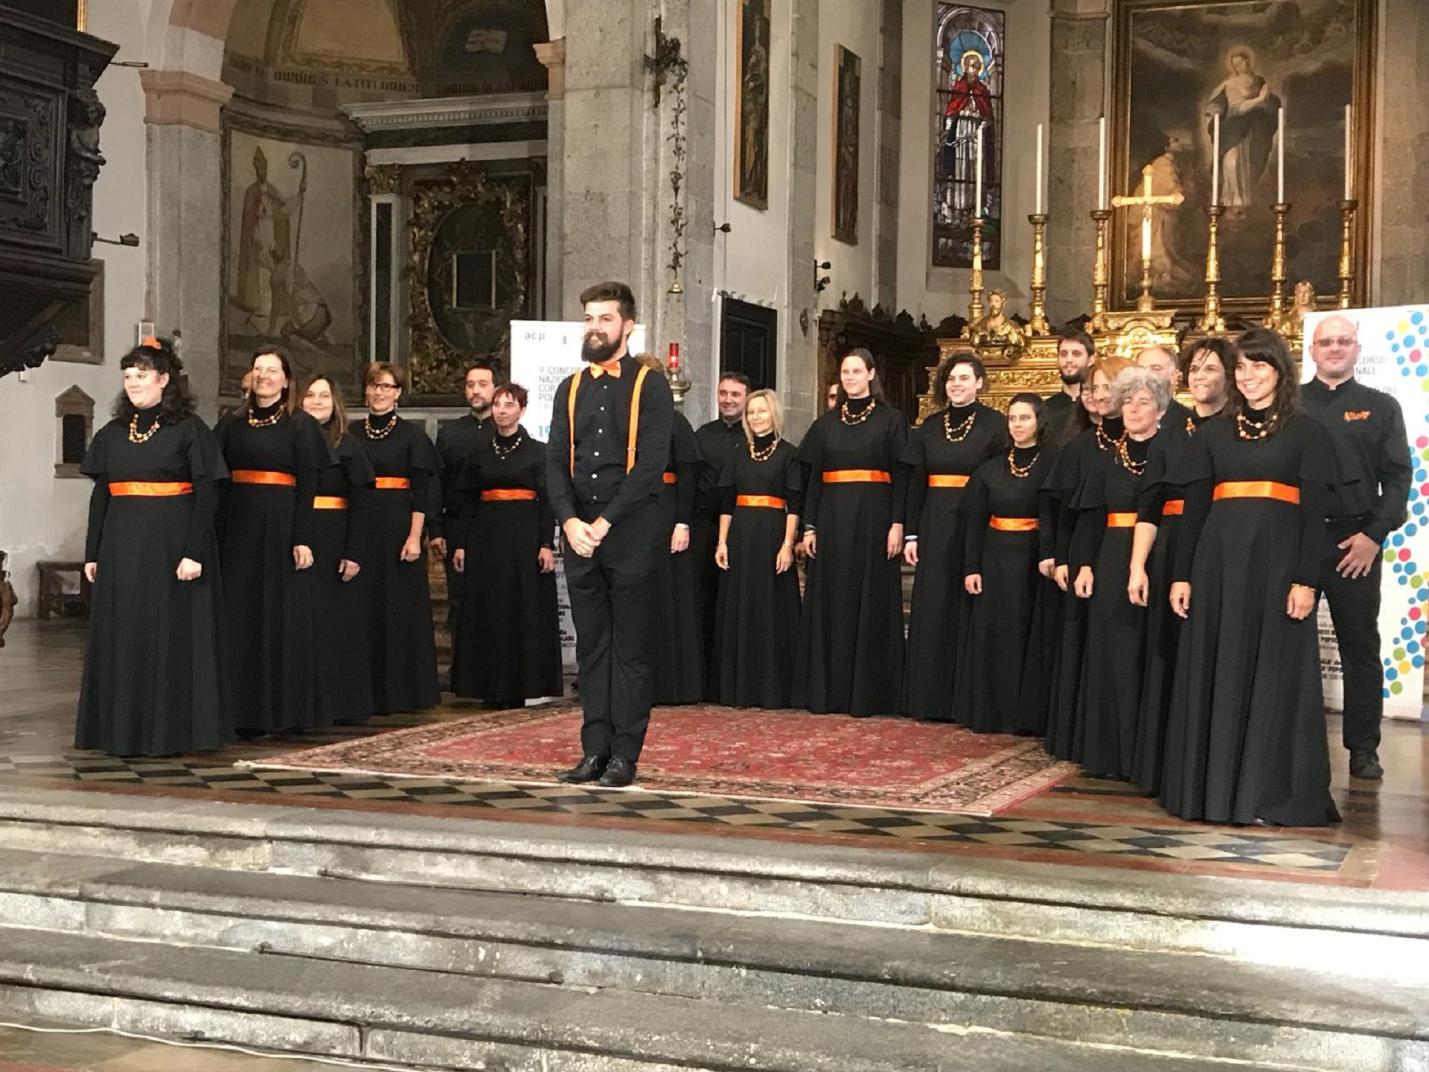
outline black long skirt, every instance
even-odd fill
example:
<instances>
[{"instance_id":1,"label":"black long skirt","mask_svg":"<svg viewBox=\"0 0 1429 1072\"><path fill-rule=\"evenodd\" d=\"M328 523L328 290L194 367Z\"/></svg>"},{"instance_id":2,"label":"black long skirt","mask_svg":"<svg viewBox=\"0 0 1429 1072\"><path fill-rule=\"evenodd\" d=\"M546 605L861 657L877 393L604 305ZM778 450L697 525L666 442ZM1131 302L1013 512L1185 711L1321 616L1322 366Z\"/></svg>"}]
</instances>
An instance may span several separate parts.
<instances>
[{"instance_id":1,"label":"black long skirt","mask_svg":"<svg viewBox=\"0 0 1429 1072\"><path fill-rule=\"evenodd\" d=\"M718 701L727 706L779 709L789 706L793 676L794 648L800 610L797 572L793 568L776 575L774 562L787 530L784 510L760 507L735 507L728 536L730 568L724 571L719 591L714 656L718 677Z\"/></svg>"},{"instance_id":2,"label":"black long skirt","mask_svg":"<svg viewBox=\"0 0 1429 1072\"><path fill-rule=\"evenodd\" d=\"M115 755L164 755L221 748L231 735L232 712L226 702L229 692L223 641L221 576L216 546L209 546L201 578L188 582L178 581L175 568L187 552L184 543L193 506L193 496L120 496L109 501L91 601L87 648L78 708L75 744L80 749L99 749Z\"/></svg>"},{"instance_id":3,"label":"black long skirt","mask_svg":"<svg viewBox=\"0 0 1429 1072\"><path fill-rule=\"evenodd\" d=\"M316 634L314 649L316 711L319 724L362 720L374 712L371 676L363 620L363 601L358 578L345 582L340 576L339 565L346 553L349 510L315 509L311 531L314 564L311 569L311 593ZM360 562L359 578L366 564Z\"/></svg>"},{"instance_id":4,"label":"black long skirt","mask_svg":"<svg viewBox=\"0 0 1429 1072\"><path fill-rule=\"evenodd\" d=\"M1148 605L1146 619L1145 667L1130 777L1135 785L1149 795L1155 795L1160 789L1164 761L1166 726L1169 715L1181 620L1170 608L1169 593L1179 519L1175 515L1162 519L1148 564Z\"/></svg>"},{"instance_id":5,"label":"black long skirt","mask_svg":"<svg viewBox=\"0 0 1429 1072\"><path fill-rule=\"evenodd\" d=\"M661 638L659 654L651 660L654 703L660 704L690 704L702 701L705 690L704 644L697 548L693 539L685 551L675 554L669 552L669 539L675 523L676 509L674 488L666 486L657 504L663 541L651 588L657 637Z\"/></svg>"},{"instance_id":6,"label":"black long skirt","mask_svg":"<svg viewBox=\"0 0 1429 1072\"><path fill-rule=\"evenodd\" d=\"M518 500L482 503L475 512L465 546L465 570L459 577L463 590L454 639L452 679L454 692L460 696L513 704L533 698L563 694L561 651L555 572L541 573L537 562L540 545L539 503Z\"/></svg>"},{"instance_id":7,"label":"black long skirt","mask_svg":"<svg viewBox=\"0 0 1429 1072\"><path fill-rule=\"evenodd\" d=\"M907 641L907 667L903 708L907 714L925 720L952 721L959 641L967 628L969 598L964 590L965 520L957 505L963 489L941 488L929 489L921 520Z\"/></svg>"},{"instance_id":8,"label":"black long skirt","mask_svg":"<svg viewBox=\"0 0 1429 1072\"><path fill-rule=\"evenodd\" d=\"M1048 583L1037 571L1038 533L989 530L984 538L982 564L983 592L969 599L969 606L963 614L953 709L957 720L975 731L1042 736L1045 732L1046 722L1043 638L1038 605Z\"/></svg>"},{"instance_id":9,"label":"black long skirt","mask_svg":"<svg viewBox=\"0 0 1429 1072\"><path fill-rule=\"evenodd\" d=\"M1086 605L1086 638L1081 688L1071 753L1092 776L1129 778L1140 711L1148 610L1131 603L1127 594L1133 527L1111 527L1105 532L1093 571L1095 579L1093 593Z\"/></svg>"},{"instance_id":10,"label":"black long skirt","mask_svg":"<svg viewBox=\"0 0 1429 1072\"><path fill-rule=\"evenodd\" d=\"M1047 729L1044 740L1046 751L1059 759L1074 759L1080 739L1077 723L1078 705L1086 643L1087 601L1076 596L1070 585L1064 593L1054 582L1053 607L1049 608L1049 616L1058 626L1049 669Z\"/></svg>"},{"instance_id":11,"label":"black long skirt","mask_svg":"<svg viewBox=\"0 0 1429 1072\"><path fill-rule=\"evenodd\" d=\"M411 494L405 490L378 490L371 494L358 543L362 572L351 583L359 586L367 627L375 713L421 710L435 706L441 700L436 663L433 616L425 555L414 562L402 562L400 555L411 525Z\"/></svg>"}]
</instances>

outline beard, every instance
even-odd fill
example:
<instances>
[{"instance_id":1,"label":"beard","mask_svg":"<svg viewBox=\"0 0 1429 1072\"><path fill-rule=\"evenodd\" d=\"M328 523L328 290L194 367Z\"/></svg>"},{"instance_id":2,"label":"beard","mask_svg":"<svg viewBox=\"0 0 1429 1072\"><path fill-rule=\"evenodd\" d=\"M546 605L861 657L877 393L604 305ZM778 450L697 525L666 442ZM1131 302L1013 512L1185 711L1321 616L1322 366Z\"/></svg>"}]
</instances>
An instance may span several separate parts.
<instances>
[{"instance_id":1,"label":"beard","mask_svg":"<svg viewBox=\"0 0 1429 1072\"><path fill-rule=\"evenodd\" d=\"M1064 386L1073 386L1083 384L1084 380L1082 373L1068 374L1059 372L1060 378Z\"/></svg>"},{"instance_id":2,"label":"beard","mask_svg":"<svg viewBox=\"0 0 1429 1072\"><path fill-rule=\"evenodd\" d=\"M601 363L607 361L619 351L622 343L618 340L609 340L597 335L587 334L584 339L582 347L582 358L589 363Z\"/></svg>"}]
</instances>

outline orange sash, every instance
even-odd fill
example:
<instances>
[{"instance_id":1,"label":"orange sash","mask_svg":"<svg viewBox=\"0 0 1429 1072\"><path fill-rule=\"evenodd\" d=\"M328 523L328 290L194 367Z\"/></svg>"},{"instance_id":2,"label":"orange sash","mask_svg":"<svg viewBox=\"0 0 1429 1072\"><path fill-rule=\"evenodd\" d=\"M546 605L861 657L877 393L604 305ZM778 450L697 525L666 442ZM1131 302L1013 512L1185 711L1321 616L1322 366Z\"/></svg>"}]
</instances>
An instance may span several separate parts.
<instances>
[{"instance_id":1,"label":"orange sash","mask_svg":"<svg viewBox=\"0 0 1429 1072\"><path fill-rule=\"evenodd\" d=\"M411 482L409 478L402 477L378 476L375 480L375 487L380 490L405 490L411 488Z\"/></svg>"},{"instance_id":2,"label":"orange sash","mask_svg":"<svg viewBox=\"0 0 1429 1072\"><path fill-rule=\"evenodd\" d=\"M1234 481L1218 483L1213 490L1213 500L1253 498L1267 498L1298 506L1301 500L1299 488L1293 486L1271 481Z\"/></svg>"},{"instance_id":3,"label":"orange sash","mask_svg":"<svg viewBox=\"0 0 1429 1072\"><path fill-rule=\"evenodd\" d=\"M165 497L193 494L194 490L191 482L161 482L131 481L129 482L112 482L107 485L110 496Z\"/></svg>"},{"instance_id":4,"label":"orange sash","mask_svg":"<svg viewBox=\"0 0 1429 1072\"><path fill-rule=\"evenodd\" d=\"M1184 499L1166 500L1163 505L1162 512L1162 517L1183 516L1185 504Z\"/></svg>"},{"instance_id":5,"label":"orange sash","mask_svg":"<svg viewBox=\"0 0 1429 1072\"><path fill-rule=\"evenodd\" d=\"M295 476L284 472L253 470L232 470L231 479L234 483L243 484L289 487L296 487L297 481Z\"/></svg>"},{"instance_id":6,"label":"orange sash","mask_svg":"<svg viewBox=\"0 0 1429 1072\"><path fill-rule=\"evenodd\" d=\"M822 473L822 482L827 484L850 483L874 483L891 484L892 478L889 472L880 470L858 469L830 470Z\"/></svg>"},{"instance_id":7,"label":"orange sash","mask_svg":"<svg viewBox=\"0 0 1429 1072\"><path fill-rule=\"evenodd\" d=\"M536 492L531 489L507 488L497 488L481 491L480 500L486 502L536 501L538 497Z\"/></svg>"},{"instance_id":8,"label":"orange sash","mask_svg":"<svg viewBox=\"0 0 1429 1072\"><path fill-rule=\"evenodd\" d=\"M738 495L736 499L736 507L768 508L775 509L786 509L787 505L786 500L779 497L760 495Z\"/></svg>"},{"instance_id":9,"label":"orange sash","mask_svg":"<svg viewBox=\"0 0 1429 1072\"><path fill-rule=\"evenodd\" d=\"M1107 528L1131 528L1135 526L1137 522L1137 514L1134 512L1109 512L1107 515Z\"/></svg>"},{"instance_id":10,"label":"orange sash","mask_svg":"<svg viewBox=\"0 0 1429 1072\"><path fill-rule=\"evenodd\" d=\"M963 474L933 474L929 473L926 485L931 488L963 488L970 482L970 476Z\"/></svg>"},{"instance_id":11,"label":"orange sash","mask_svg":"<svg viewBox=\"0 0 1429 1072\"><path fill-rule=\"evenodd\" d=\"M348 509L348 501L346 498L337 496L315 496L313 502L313 508L320 510L344 510Z\"/></svg>"},{"instance_id":12,"label":"orange sash","mask_svg":"<svg viewBox=\"0 0 1429 1072\"><path fill-rule=\"evenodd\" d=\"M1007 517L991 516L988 523L989 528L1000 531L1011 532L1030 532L1039 530L1039 522L1038 518Z\"/></svg>"}]
</instances>

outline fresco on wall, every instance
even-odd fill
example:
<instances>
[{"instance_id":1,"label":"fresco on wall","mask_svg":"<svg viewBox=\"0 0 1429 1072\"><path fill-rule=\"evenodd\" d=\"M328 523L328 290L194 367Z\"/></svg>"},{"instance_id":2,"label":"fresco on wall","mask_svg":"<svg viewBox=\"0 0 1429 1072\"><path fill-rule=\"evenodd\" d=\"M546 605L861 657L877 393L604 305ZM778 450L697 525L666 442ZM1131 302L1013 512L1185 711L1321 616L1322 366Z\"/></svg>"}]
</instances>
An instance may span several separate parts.
<instances>
[{"instance_id":1,"label":"fresco on wall","mask_svg":"<svg viewBox=\"0 0 1429 1072\"><path fill-rule=\"evenodd\" d=\"M853 245L858 241L858 225L861 77L861 58L842 46L835 46L835 75L834 100L835 104L833 218L833 237Z\"/></svg>"}]
</instances>

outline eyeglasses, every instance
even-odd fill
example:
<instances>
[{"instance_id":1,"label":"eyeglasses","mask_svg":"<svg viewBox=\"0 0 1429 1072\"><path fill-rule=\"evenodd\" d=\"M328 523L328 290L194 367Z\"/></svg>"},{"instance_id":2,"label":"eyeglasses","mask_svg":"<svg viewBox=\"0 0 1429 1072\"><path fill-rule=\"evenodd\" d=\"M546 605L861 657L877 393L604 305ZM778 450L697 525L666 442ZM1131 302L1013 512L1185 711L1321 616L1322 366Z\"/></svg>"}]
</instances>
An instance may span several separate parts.
<instances>
[{"instance_id":1,"label":"eyeglasses","mask_svg":"<svg viewBox=\"0 0 1429 1072\"><path fill-rule=\"evenodd\" d=\"M1350 336L1336 336L1332 337L1326 337L1313 340L1313 345L1317 347L1328 347L1335 346L1345 348L1351 347L1357 343L1357 338Z\"/></svg>"},{"instance_id":2,"label":"eyeglasses","mask_svg":"<svg viewBox=\"0 0 1429 1072\"><path fill-rule=\"evenodd\" d=\"M368 385L370 389L387 392L388 391L396 391L400 388L394 383L375 383Z\"/></svg>"}]
</instances>

